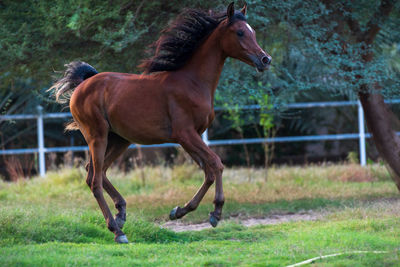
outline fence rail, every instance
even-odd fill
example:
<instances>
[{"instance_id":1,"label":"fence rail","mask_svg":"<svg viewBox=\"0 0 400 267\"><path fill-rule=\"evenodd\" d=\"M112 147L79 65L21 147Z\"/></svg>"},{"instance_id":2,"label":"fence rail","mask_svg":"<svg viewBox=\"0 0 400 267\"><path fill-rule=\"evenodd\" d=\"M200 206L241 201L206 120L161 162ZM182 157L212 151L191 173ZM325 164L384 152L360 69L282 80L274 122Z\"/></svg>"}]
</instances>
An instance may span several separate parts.
<instances>
[{"instance_id":1,"label":"fence rail","mask_svg":"<svg viewBox=\"0 0 400 267\"><path fill-rule=\"evenodd\" d=\"M346 140L353 139L359 139L360 163L363 167L366 163L366 154L365 139L372 136L365 132L364 115L361 103L358 101L334 101L332 102L320 102L298 103L289 104L285 105L286 108L293 109L319 108L349 106L358 106L358 133L353 133L322 135L294 136L283 137L265 138L230 139L214 140L209 140L207 129L202 135L203 141L209 146L246 144L267 143L299 142L312 141ZM69 112L59 113L43 113L43 108L38 105L36 114L0 115L0 122L6 120L27 120L36 119L37 123L37 136L38 148L12 149L0 150L0 155L27 154L38 153L39 157L38 163L40 176L44 176L46 171L45 166L45 153L55 152L82 151L87 151L89 147L85 146L49 147L44 146L44 130L43 119L67 118L72 116ZM154 147L178 147L178 144L166 143L165 144L149 145L141 145L139 146L145 148ZM240 110L256 109L260 109L260 105L248 105L244 106L240 106ZM400 103L400 99L386 101L387 103L394 104ZM215 110L226 110L229 108L221 107L216 107ZM128 147L131 149L136 148L138 145L133 144Z\"/></svg>"}]
</instances>

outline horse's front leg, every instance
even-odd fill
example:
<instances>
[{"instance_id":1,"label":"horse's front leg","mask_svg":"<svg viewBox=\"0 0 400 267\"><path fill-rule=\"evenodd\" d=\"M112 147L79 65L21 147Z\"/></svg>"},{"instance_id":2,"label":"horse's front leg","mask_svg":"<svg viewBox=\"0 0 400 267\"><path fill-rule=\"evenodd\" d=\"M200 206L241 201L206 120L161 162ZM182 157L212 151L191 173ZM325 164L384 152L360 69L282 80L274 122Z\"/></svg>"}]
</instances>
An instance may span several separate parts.
<instances>
[{"instance_id":1,"label":"horse's front leg","mask_svg":"<svg viewBox=\"0 0 400 267\"><path fill-rule=\"evenodd\" d=\"M205 172L205 180L200 188L189 202L185 204L183 208L177 207L172 210L170 214L170 219L172 220L177 219L196 209L211 185L216 181L216 193L214 202L215 206L214 212L210 213L210 222L213 227L215 227L220 219L221 219L222 207L224 203L224 198L222 186L222 179L223 165L220 159L203 141L198 133L194 130L190 131L186 130L178 133L177 138L178 142L191 156Z\"/></svg>"}]
</instances>

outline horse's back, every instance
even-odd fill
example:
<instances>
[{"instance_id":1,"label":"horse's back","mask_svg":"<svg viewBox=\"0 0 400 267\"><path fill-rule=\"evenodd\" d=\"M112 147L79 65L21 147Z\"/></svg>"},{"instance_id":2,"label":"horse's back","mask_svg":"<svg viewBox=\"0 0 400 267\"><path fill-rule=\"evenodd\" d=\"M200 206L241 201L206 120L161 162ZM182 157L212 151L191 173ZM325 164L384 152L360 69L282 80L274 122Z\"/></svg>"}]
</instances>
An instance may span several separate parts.
<instances>
[{"instance_id":1,"label":"horse's back","mask_svg":"<svg viewBox=\"0 0 400 267\"><path fill-rule=\"evenodd\" d=\"M81 84L76 89L71 99L71 111L75 119L80 120L79 117L84 117L85 120L89 122L95 117L101 114L108 124L111 130L128 140L135 143L147 144L169 142L170 132L170 119L168 115L168 108L166 91L162 84L162 75L142 75L122 73L106 72L102 72L92 77Z\"/></svg>"}]
</instances>

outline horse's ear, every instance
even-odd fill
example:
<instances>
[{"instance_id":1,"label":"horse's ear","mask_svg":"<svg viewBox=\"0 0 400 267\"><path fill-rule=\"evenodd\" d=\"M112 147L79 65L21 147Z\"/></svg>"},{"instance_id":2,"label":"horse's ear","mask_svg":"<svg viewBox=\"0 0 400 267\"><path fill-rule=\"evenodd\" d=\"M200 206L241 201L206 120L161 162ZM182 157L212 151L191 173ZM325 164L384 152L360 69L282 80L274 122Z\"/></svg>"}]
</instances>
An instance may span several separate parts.
<instances>
[{"instance_id":1,"label":"horse's ear","mask_svg":"<svg viewBox=\"0 0 400 267\"><path fill-rule=\"evenodd\" d=\"M240 12L245 16L246 16L247 10L247 3L245 2L243 7Z\"/></svg>"},{"instance_id":2,"label":"horse's ear","mask_svg":"<svg viewBox=\"0 0 400 267\"><path fill-rule=\"evenodd\" d=\"M234 14L234 2L232 2L228 5L227 10L227 14L228 20L232 20L230 19L233 18Z\"/></svg>"}]
</instances>

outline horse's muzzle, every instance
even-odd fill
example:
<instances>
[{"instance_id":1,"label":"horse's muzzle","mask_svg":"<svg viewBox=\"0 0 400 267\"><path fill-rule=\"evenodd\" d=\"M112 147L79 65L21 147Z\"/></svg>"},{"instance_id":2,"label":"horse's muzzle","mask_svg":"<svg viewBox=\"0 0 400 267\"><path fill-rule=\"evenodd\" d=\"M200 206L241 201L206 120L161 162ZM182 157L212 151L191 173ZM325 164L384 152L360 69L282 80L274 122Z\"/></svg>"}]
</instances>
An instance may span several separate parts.
<instances>
[{"instance_id":1,"label":"horse's muzzle","mask_svg":"<svg viewBox=\"0 0 400 267\"><path fill-rule=\"evenodd\" d=\"M257 70L257 71L261 72L268 69L270 65L272 60L271 56L268 55L264 53L263 53L259 55L250 55L250 58Z\"/></svg>"}]
</instances>

